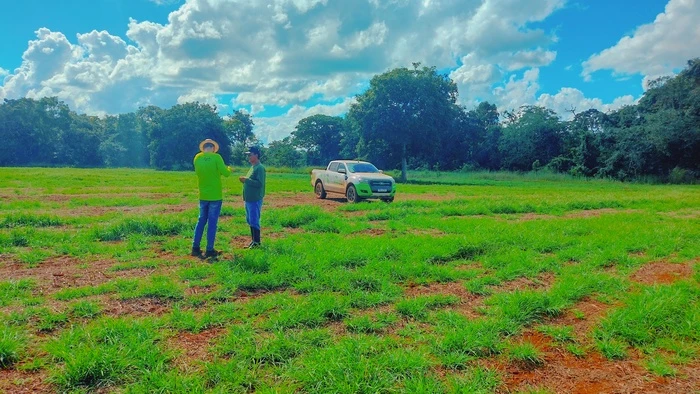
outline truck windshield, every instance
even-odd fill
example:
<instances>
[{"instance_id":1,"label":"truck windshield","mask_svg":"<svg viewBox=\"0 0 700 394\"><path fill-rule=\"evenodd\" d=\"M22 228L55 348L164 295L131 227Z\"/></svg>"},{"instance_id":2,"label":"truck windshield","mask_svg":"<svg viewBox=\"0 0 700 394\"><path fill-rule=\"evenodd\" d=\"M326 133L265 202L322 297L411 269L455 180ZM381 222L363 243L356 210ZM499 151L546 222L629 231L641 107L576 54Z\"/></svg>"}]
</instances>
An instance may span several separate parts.
<instances>
[{"instance_id":1,"label":"truck windshield","mask_svg":"<svg viewBox=\"0 0 700 394\"><path fill-rule=\"evenodd\" d=\"M374 165L367 163L348 163L348 167L350 172L353 173L378 173L379 171Z\"/></svg>"}]
</instances>

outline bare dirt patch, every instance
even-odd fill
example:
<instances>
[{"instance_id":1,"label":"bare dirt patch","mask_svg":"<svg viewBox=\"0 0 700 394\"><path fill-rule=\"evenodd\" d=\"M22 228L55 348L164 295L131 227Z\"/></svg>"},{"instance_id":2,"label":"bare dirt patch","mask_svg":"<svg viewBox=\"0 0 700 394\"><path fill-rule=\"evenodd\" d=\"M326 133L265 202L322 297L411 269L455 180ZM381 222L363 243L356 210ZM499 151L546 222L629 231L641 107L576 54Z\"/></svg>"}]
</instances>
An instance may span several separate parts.
<instances>
[{"instance_id":1,"label":"bare dirt patch","mask_svg":"<svg viewBox=\"0 0 700 394\"><path fill-rule=\"evenodd\" d=\"M9 394L42 393L55 393L56 389L48 383L47 371L29 372L21 371L14 369L0 369L0 392Z\"/></svg>"},{"instance_id":2,"label":"bare dirt patch","mask_svg":"<svg viewBox=\"0 0 700 394\"><path fill-rule=\"evenodd\" d=\"M315 205L327 210L334 210L338 207L347 204L347 200L339 196L332 195L325 199L317 199L313 193L309 192L309 193L292 193L285 194L279 193L265 199L265 208L287 208L302 205Z\"/></svg>"},{"instance_id":3,"label":"bare dirt patch","mask_svg":"<svg viewBox=\"0 0 700 394\"><path fill-rule=\"evenodd\" d=\"M548 220L559 219L563 218L568 219L591 218L598 217L609 214L620 213L631 213L638 212L637 210L627 209L622 209L604 208L602 209L581 210L577 211L569 212L561 216L548 214L532 213L509 215L504 215L508 219L513 219L519 221Z\"/></svg>"},{"instance_id":4,"label":"bare dirt patch","mask_svg":"<svg viewBox=\"0 0 700 394\"><path fill-rule=\"evenodd\" d=\"M127 300L123 300L112 298L108 298L103 302L104 308L103 313L107 315L117 317L126 315L135 317L152 316L161 316L170 311L172 305L168 302L160 299L150 298L139 298Z\"/></svg>"},{"instance_id":5,"label":"bare dirt patch","mask_svg":"<svg viewBox=\"0 0 700 394\"><path fill-rule=\"evenodd\" d=\"M695 366L679 368L682 372L681 376L673 378L660 378L651 374L641 367L637 354L628 360L614 361L608 360L598 353L591 353L585 357L578 358L562 349L552 347L547 339L530 333L523 336L523 341L532 342L544 355L544 365L534 368L521 366L501 360L495 361L488 360L483 362L502 372L504 376L504 385L500 392L506 393L538 387L543 387L556 393L588 394L599 393L692 393L700 387L700 379Z\"/></svg>"},{"instance_id":6,"label":"bare dirt patch","mask_svg":"<svg viewBox=\"0 0 700 394\"><path fill-rule=\"evenodd\" d=\"M700 209L689 208L687 209L683 209L675 211L665 212L661 213L662 215L667 216L672 218L683 219L700 219Z\"/></svg>"},{"instance_id":7,"label":"bare dirt patch","mask_svg":"<svg viewBox=\"0 0 700 394\"><path fill-rule=\"evenodd\" d=\"M24 264L14 261L5 261L0 268L0 278L14 280L31 278L35 280L39 291L44 294L51 293L64 288L98 285L116 278L136 277L152 273L154 270L140 269L113 272L109 270L116 262L110 259L80 260L70 256L60 256L48 259L34 268L29 268Z\"/></svg>"},{"instance_id":8,"label":"bare dirt patch","mask_svg":"<svg viewBox=\"0 0 700 394\"><path fill-rule=\"evenodd\" d=\"M386 230L377 228L370 228L372 229L368 229L355 233L356 234L361 235L380 236L384 235L388 232Z\"/></svg>"},{"instance_id":9,"label":"bare dirt patch","mask_svg":"<svg viewBox=\"0 0 700 394\"><path fill-rule=\"evenodd\" d=\"M418 285L411 283L406 287L405 294L406 297L412 297L436 295L453 295L462 298L467 298L472 295L467 291L462 282L449 282L447 283L434 283L427 285Z\"/></svg>"},{"instance_id":10,"label":"bare dirt patch","mask_svg":"<svg viewBox=\"0 0 700 394\"><path fill-rule=\"evenodd\" d=\"M66 202L74 199L87 198L98 198L104 195L100 190L94 189L96 193L88 194L46 194L39 192L36 194L28 194L16 195L16 194L5 196L9 199L18 200L34 200L39 199L43 201L56 202ZM167 198L178 197L181 195L170 193L115 193L111 192L108 193L111 199L122 198L141 198L157 200Z\"/></svg>"},{"instance_id":11,"label":"bare dirt patch","mask_svg":"<svg viewBox=\"0 0 700 394\"><path fill-rule=\"evenodd\" d=\"M577 340L582 343L590 342L590 338L589 334L594 327L606 316L608 312L617 306L603 303L591 298L585 298L577 303L563 314L553 319L547 323L558 325L572 326Z\"/></svg>"},{"instance_id":12,"label":"bare dirt patch","mask_svg":"<svg viewBox=\"0 0 700 394\"><path fill-rule=\"evenodd\" d=\"M530 213L526 213L521 215L517 215L516 218L519 221L523 221L544 220L548 220L555 219L558 217L554 215L544 214Z\"/></svg>"},{"instance_id":13,"label":"bare dirt patch","mask_svg":"<svg viewBox=\"0 0 700 394\"><path fill-rule=\"evenodd\" d=\"M631 213L638 212L637 210L627 209L624 210L611 208L603 208L601 209L596 209L576 211L565 214L563 217L568 219L571 218L584 218L597 217L608 214L621 213Z\"/></svg>"},{"instance_id":14,"label":"bare dirt patch","mask_svg":"<svg viewBox=\"0 0 700 394\"><path fill-rule=\"evenodd\" d=\"M174 360L174 365L178 367L181 371L189 371L193 369L193 364L199 362L211 360L212 356L208 349L213 345L214 340L224 333L225 329L218 327L198 332L200 333L179 332L175 335L167 340L167 348L180 350L181 352Z\"/></svg>"},{"instance_id":15,"label":"bare dirt patch","mask_svg":"<svg viewBox=\"0 0 700 394\"><path fill-rule=\"evenodd\" d=\"M408 231L408 232L415 235L427 236L440 237L447 235L447 233L437 229L412 229Z\"/></svg>"},{"instance_id":16,"label":"bare dirt patch","mask_svg":"<svg viewBox=\"0 0 700 394\"><path fill-rule=\"evenodd\" d=\"M452 310L470 318L476 318L481 316L478 311L483 305L483 297L473 294L467 290L462 282L451 282L449 283L435 283L425 286L409 285L405 292L405 297L410 298L421 296L442 295L450 295L458 297L461 302L445 309Z\"/></svg>"},{"instance_id":17,"label":"bare dirt patch","mask_svg":"<svg viewBox=\"0 0 700 394\"><path fill-rule=\"evenodd\" d=\"M631 275L631 279L635 282L648 285L661 284L668 284L673 283L679 280L690 278L693 273L693 269L691 263L671 263L662 261L645 264L633 274Z\"/></svg>"},{"instance_id":18,"label":"bare dirt patch","mask_svg":"<svg viewBox=\"0 0 700 394\"><path fill-rule=\"evenodd\" d=\"M512 292L518 290L537 290L550 288L556 278L554 274L547 272L548 273L543 273L534 278L521 277L514 280L508 281L492 287L497 288L501 292Z\"/></svg>"}]
</instances>

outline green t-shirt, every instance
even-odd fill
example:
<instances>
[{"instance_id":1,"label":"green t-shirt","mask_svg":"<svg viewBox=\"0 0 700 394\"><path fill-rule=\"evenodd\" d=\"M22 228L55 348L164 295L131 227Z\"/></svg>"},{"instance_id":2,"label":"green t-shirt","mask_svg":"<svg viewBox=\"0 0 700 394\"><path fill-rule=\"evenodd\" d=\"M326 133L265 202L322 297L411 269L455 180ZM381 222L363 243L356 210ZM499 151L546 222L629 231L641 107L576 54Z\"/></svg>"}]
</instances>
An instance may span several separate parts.
<instances>
[{"instance_id":1,"label":"green t-shirt","mask_svg":"<svg viewBox=\"0 0 700 394\"><path fill-rule=\"evenodd\" d=\"M243 183L243 199L247 202L254 202L262 200L265 195L265 188L266 172L264 166L259 163L256 165L251 167L246 176L247 180Z\"/></svg>"},{"instance_id":2,"label":"green t-shirt","mask_svg":"<svg viewBox=\"0 0 700 394\"><path fill-rule=\"evenodd\" d=\"M208 152L201 152L195 156L194 161L195 171L198 177L199 195L199 199L205 201L219 201L223 199L221 176L230 177L231 171L227 168L220 154Z\"/></svg>"}]
</instances>

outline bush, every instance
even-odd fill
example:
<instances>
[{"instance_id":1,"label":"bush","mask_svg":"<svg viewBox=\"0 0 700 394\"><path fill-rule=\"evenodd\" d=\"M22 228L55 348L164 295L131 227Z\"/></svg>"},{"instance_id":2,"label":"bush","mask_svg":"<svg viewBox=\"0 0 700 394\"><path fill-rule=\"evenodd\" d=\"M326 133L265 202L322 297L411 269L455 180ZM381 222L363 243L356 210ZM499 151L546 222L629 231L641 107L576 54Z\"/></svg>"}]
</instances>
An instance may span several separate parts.
<instances>
[{"instance_id":1,"label":"bush","mask_svg":"<svg viewBox=\"0 0 700 394\"><path fill-rule=\"evenodd\" d=\"M698 179L698 175L693 171L677 167L675 167L670 171L668 178L668 182L672 184L688 184L695 183Z\"/></svg>"}]
</instances>

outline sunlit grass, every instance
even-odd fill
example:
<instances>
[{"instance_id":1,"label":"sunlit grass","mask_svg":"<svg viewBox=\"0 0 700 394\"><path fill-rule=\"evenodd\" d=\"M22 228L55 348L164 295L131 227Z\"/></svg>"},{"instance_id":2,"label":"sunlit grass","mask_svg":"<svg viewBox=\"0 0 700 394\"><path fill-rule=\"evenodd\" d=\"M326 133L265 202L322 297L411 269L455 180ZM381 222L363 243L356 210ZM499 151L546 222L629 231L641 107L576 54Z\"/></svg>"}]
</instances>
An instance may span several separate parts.
<instances>
[{"instance_id":1,"label":"sunlit grass","mask_svg":"<svg viewBox=\"0 0 700 394\"><path fill-rule=\"evenodd\" d=\"M225 198L216 245L224 254L215 262L188 257L198 209L195 174L138 170L23 169L24 176L0 168L0 263L10 277L0 279L0 368L30 370L49 376L52 390L64 392L113 391L131 393L156 392L218 393L223 392L382 392L471 393L512 392L503 382L510 368L540 368L552 355L521 339L523 333L536 331L550 338L552 347L584 360L594 354L614 360L640 355L640 370L671 379L683 379L683 368L700 358L698 299L700 292L700 224L700 195L696 186L659 186L583 180L549 174L465 173L413 173L413 183L400 184L395 203L315 201L306 171L269 169L268 192L263 210L263 248L249 251L240 248L249 233L240 196L241 184L232 178L224 181ZM661 261L690 264L692 273L671 284L636 284L631 275L646 264ZM609 308L587 333L557 321L569 315L582 322L590 317L578 310L581 301L594 299ZM556 392L558 388L534 386L529 392ZM512 364L492 369L483 365Z\"/></svg>"}]
</instances>

